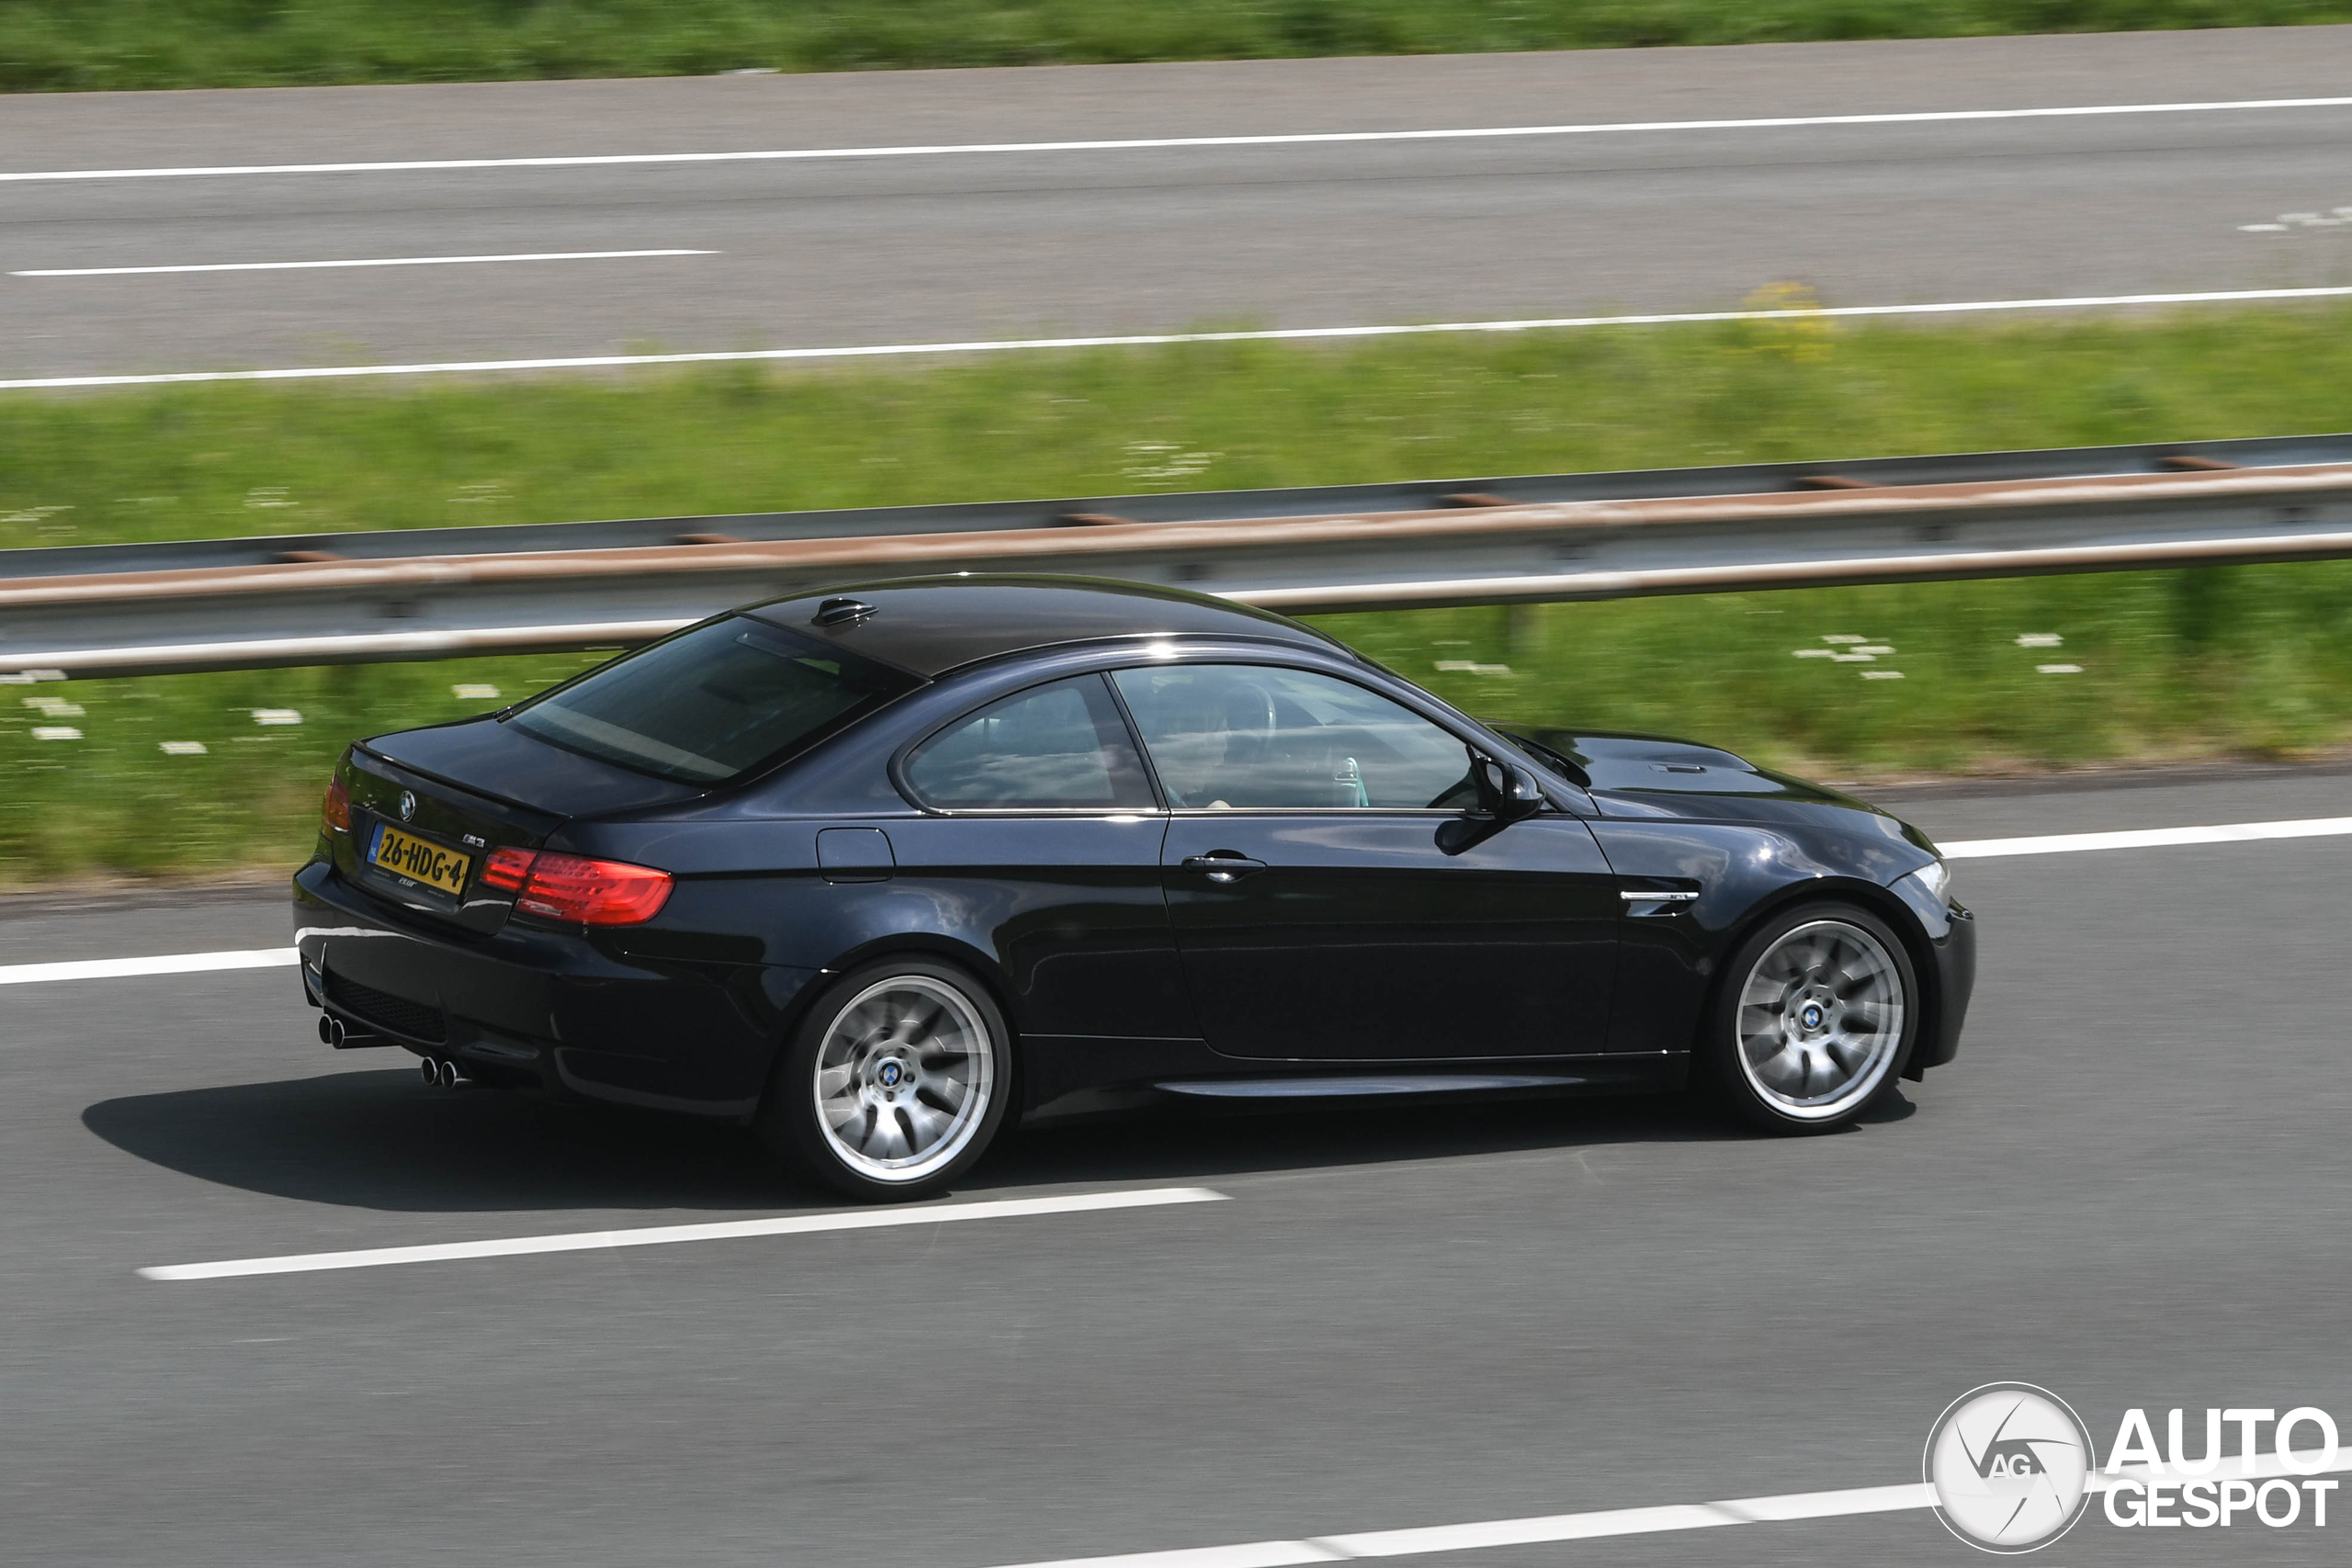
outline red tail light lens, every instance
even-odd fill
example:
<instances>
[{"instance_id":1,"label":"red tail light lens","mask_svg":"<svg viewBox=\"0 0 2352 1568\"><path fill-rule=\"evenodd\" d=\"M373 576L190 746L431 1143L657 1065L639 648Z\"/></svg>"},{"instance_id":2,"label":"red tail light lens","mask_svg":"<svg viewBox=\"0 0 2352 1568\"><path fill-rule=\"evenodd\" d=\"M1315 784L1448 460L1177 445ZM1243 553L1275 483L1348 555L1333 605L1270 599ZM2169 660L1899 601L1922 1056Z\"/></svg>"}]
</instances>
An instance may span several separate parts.
<instances>
[{"instance_id":1,"label":"red tail light lens","mask_svg":"<svg viewBox=\"0 0 2352 1568\"><path fill-rule=\"evenodd\" d=\"M338 775L332 777L325 790L322 809L322 825L332 831L347 833L350 829L349 798L347 789Z\"/></svg>"},{"instance_id":2,"label":"red tail light lens","mask_svg":"<svg viewBox=\"0 0 2352 1568\"><path fill-rule=\"evenodd\" d=\"M649 920L663 908L674 884L671 873L628 863L553 853L500 848L490 854L480 877L483 885L517 893L514 908L520 912L560 921L594 925L627 925Z\"/></svg>"},{"instance_id":3,"label":"red tail light lens","mask_svg":"<svg viewBox=\"0 0 2352 1568\"><path fill-rule=\"evenodd\" d=\"M510 848L500 848L490 852L479 878L481 885L503 891L519 892L527 881L535 855L534 852Z\"/></svg>"}]
</instances>

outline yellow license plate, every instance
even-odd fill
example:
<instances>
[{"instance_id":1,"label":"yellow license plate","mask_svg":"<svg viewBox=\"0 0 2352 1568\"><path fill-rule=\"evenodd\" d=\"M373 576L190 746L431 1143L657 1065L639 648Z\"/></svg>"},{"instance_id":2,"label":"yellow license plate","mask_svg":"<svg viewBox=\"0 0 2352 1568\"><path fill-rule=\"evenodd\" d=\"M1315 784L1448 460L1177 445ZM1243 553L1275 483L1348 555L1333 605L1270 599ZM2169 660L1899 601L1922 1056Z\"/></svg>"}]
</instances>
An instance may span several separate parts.
<instances>
[{"instance_id":1,"label":"yellow license plate","mask_svg":"<svg viewBox=\"0 0 2352 1568\"><path fill-rule=\"evenodd\" d=\"M453 895L462 892L472 859L383 824L378 826L368 857L372 864L393 874Z\"/></svg>"}]
</instances>

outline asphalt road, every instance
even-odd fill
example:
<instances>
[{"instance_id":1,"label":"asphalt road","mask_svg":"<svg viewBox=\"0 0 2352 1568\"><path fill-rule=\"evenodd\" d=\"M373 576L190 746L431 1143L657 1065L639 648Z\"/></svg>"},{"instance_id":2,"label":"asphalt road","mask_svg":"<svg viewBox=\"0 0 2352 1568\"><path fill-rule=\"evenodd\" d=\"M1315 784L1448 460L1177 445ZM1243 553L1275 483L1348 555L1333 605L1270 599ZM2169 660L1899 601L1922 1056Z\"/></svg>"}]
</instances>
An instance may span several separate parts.
<instances>
[{"instance_id":1,"label":"asphalt road","mask_svg":"<svg viewBox=\"0 0 2352 1568\"><path fill-rule=\"evenodd\" d=\"M2352 107L1481 140L983 154L814 162L453 170L0 184L0 271L684 249L717 254L373 268L0 278L0 378L946 341L1248 325L1295 327L1731 308L1761 285L1794 280L1839 305L1971 300L2352 283ZM1382 60L0 98L0 171L830 148L1655 121L2341 96L2352 76L2352 27L2123 35ZM2247 233L2290 212L2322 221Z\"/></svg>"},{"instance_id":2,"label":"asphalt road","mask_svg":"<svg viewBox=\"0 0 2352 1568\"><path fill-rule=\"evenodd\" d=\"M763 1564L950 1568L1914 1481L1929 1421L1966 1388L2017 1378L2055 1388L2108 1443L2123 1409L2306 1404L2352 1416L2345 1202L2352 1179L2343 915L2352 839L1961 862L1959 889L1984 919L1984 972L1964 1052L1881 1121L1842 1136L1790 1142L1736 1135L1654 1100L1143 1123L1023 1137L981 1167L961 1198L1205 1184L1226 1203L190 1283L142 1281L140 1265L792 1213L825 1205L767 1169L743 1137L648 1117L560 1111L481 1090L435 1095L383 1055L324 1052L288 970L0 987L0 1559L84 1564ZM2253 781L1916 799L1907 813L1946 839L2346 815L2352 774L2302 773ZM1420 1558L1437 1568L1583 1564L1962 1563L1973 1556L1917 1511ZM73 909L35 903L0 914L0 964L282 943L277 902L245 897ZM2124 1534L2093 1516L2052 1556L2070 1563L2341 1562L2342 1506L2330 1528Z\"/></svg>"}]
</instances>

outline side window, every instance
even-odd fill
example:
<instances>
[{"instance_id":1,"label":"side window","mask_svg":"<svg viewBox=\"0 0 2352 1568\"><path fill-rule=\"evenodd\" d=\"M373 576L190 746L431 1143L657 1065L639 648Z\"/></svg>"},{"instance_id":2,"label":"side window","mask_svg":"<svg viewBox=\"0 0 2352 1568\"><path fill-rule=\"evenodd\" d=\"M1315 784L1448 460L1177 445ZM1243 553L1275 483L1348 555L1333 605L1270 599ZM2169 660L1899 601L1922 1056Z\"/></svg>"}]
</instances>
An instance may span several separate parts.
<instances>
[{"instance_id":1,"label":"side window","mask_svg":"<svg viewBox=\"0 0 2352 1568\"><path fill-rule=\"evenodd\" d=\"M1193 808L1457 808L1468 796L1468 753L1463 742L1395 702L1344 681L1305 671L1266 666L1198 665L1122 670L1114 673L1172 806Z\"/></svg>"},{"instance_id":2,"label":"side window","mask_svg":"<svg viewBox=\"0 0 2352 1568\"><path fill-rule=\"evenodd\" d=\"M987 706L927 740L906 761L905 777L921 804L940 808L1153 810L1157 807L1125 723L1100 676L1088 674L1020 693Z\"/></svg>"}]
</instances>

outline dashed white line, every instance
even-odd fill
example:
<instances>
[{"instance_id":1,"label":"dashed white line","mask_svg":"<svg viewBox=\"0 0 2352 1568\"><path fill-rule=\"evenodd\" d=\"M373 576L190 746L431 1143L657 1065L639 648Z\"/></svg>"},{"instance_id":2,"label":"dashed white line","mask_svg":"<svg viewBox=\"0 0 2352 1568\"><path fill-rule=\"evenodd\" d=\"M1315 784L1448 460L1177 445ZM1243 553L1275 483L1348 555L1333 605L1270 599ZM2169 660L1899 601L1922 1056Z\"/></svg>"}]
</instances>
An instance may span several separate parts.
<instances>
[{"instance_id":1,"label":"dashed white line","mask_svg":"<svg viewBox=\"0 0 2352 1568\"><path fill-rule=\"evenodd\" d=\"M298 949L289 947L269 949L193 953L145 957L99 959L0 965L0 985L115 978L290 966L299 962Z\"/></svg>"},{"instance_id":2,"label":"dashed white line","mask_svg":"<svg viewBox=\"0 0 2352 1568\"><path fill-rule=\"evenodd\" d=\"M1989 858L2256 841L2352 835L2352 818L2331 818L2161 829L2049 835L1942 843L1939 847L1949 859Z\"/></svg>"},{"instance_id":3,"label":"dashed white line","mask_svg":"<svg viewBox=\"0 0 2352 1568\"><path fill-rule=\"evenodd\" d=\"M1761 1523L1794 1522L1928 1508L1938 1501L1930 1484L1915 1483L1743 1498L1703 1503L1603 1510L1422 1528L1027 1562L1007 1568L1283 1568L1364 1559L1423 1555ZM2212 1480L2290 1474L2285 1466L2265 1456L2250 1461L2224 1458L2211 1474ZM2138 1466L2119 1472L2095 1472L2087 1483L2092 1493L2105 1493L2118 1484L2163 1479ZM2340 1454L2317 1471L2294 1472L2313 1474L2352 1471L2352 1455Z\"/></svg>"},{"instance_id":4,"label":"dashed white line","mask_svg":"<svg viewBox=\"0 0 2352 1568\"><path fill-rule=\"evenodd\" d=\"M154 1281L178 1281L381 1267L408 1264L756 1237L889 1228L978 1220L1226 1201L1225 1194L1205 1188L1160 1188L1031 1199L990 1201L770 1218L270 1257L138 1269L138 1276Z\"/></svg>"},{"instance_id":5,"label":"dashed white line","mask_svg":"<svg viewBox=\"0 0 2352 1568\"><path fill-rule=\"evenodd\" d=\"M1364 1559L1432 1554L1741 1525L1850 1516L1930 1507L1935 1500L1928 1485L1916 1483L1646 1507L1603 1510L1462 1524L1023 1563L1013 1568L1279 1568Z\"/></svg>"},{"instance_id":6,"label":"dashed white line","mask_svg":"<svg viewBox=\"0 0 2352 1568\"><path fill-rule=\"evenodd\" d=\"M847 160L989 154L1031 154L1558 137L1609 134L1847 127L2202 113L2277 111L2352 107L2352 96L2312 97L1630 122L1602 122L1528 126L933 144L743 151L660 152L0 172L0 183L334 174L356 174L659 164Z\"/></svg>"},{"instance_id":7,"label":"dashed white line","mask_svg":"<svg viewBox=\"0 0 2352 1568\"><path fill-rule=\"evenodd\" d=\"M437 265L680 257L717 254L716 250L672 249L425 256L416 257L198 264L155 265L13 270L8 276L21 277L58 277Z\"/></svg>"},{"instance_id":8,"label":"dashed white line","mask_svg":"<svg viewBox=\"0 0 2352 1568\"><path fill-rule=\"evenodd\" d=\"M616 355L382 365L31 378L0 380L0 391L194 383L293 380L647 367L732 362L810 361L1220 343L1339 340L1474 333L1510 333L1548 330L1752 321L1920 317L1994 312L2315 299L2352 297L2352 285L1777 310L1757 310L1258 330L631 355Z\"/></svg>"}]
</instances>

